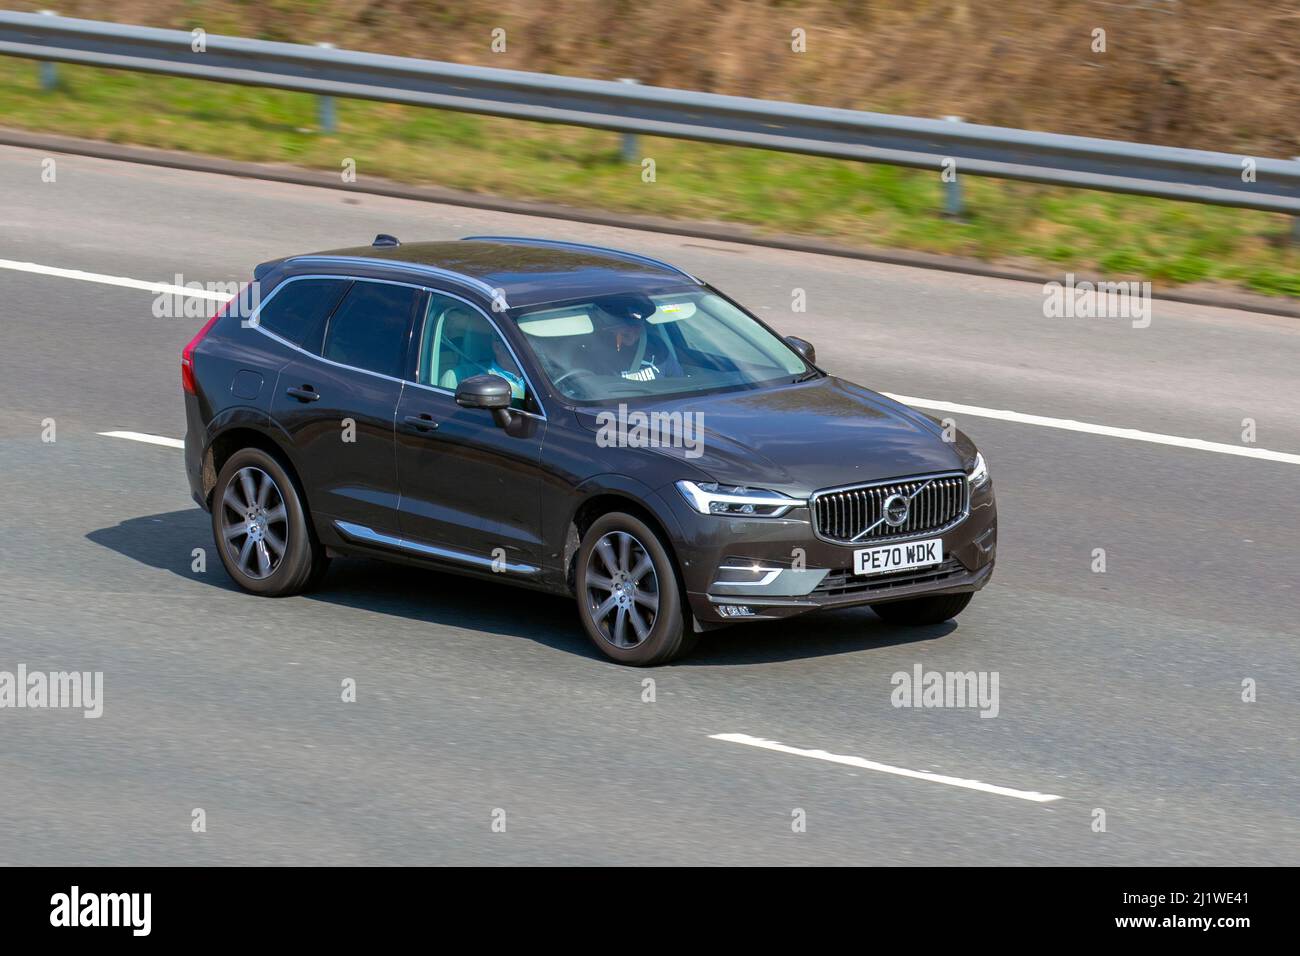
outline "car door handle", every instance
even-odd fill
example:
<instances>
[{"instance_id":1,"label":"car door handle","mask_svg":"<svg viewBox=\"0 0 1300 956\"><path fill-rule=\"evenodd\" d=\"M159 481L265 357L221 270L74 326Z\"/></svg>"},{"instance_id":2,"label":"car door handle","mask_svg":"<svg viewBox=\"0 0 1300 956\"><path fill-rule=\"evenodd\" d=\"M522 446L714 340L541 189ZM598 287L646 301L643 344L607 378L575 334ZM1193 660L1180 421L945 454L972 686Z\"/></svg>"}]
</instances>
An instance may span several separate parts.
<instances>
[{"instance_id":1,"label":"car door handle","mask_svg":"<svg viewBox=\"0 0 1300 956\"><path fill-rule=\"evenodd\" d=\"M303 402L313 402L320 399L320 393L316 392L309 384L302 387L291 387L286 390L286 394Z\"/></svg>"},{"instance_id":2,"label":"car door handle","mask_svg":"<svg viewBox=\"0 0 1300 956\"><path fill-rule=\"evenodd\" d=\"M405 422L410 425L421 431L432 431L438 428L439 423L433 420L431 416L427 414L411 415L405 416Z\"/></svg>"}]
</instances>

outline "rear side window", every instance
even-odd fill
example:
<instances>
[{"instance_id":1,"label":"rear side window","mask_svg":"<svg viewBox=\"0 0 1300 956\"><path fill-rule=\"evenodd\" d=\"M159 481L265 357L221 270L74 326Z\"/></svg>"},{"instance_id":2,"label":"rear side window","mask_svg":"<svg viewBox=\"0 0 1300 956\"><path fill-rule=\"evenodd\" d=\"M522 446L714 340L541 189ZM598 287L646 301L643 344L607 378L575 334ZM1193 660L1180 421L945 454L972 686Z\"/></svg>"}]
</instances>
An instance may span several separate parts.
<instances>
[{"instance_id":1,"label":"rear side window","mask_svg":"<svg viewBox=\"0 0 1300 956\"><path fill-rule=\"evenodd\" d=\"M348 281L336 279L302 279L287 282L272 295L259 313L258 324L291 343L303 347L305 342L319 342L319 334L324 322L334 309L349 285Z\"/></svg>"},{"instance_id":2,"label":"rear side window","mask_svg":"<svg viewBox=\"0 0 1300 956\"><path fill-rule=\"evenodd\" d=\"M324 359L394 377L401 377L411 321L422 291L411 287L366 281L356 281L329 321L322 353Z\"/></svg>"}]
</instances>

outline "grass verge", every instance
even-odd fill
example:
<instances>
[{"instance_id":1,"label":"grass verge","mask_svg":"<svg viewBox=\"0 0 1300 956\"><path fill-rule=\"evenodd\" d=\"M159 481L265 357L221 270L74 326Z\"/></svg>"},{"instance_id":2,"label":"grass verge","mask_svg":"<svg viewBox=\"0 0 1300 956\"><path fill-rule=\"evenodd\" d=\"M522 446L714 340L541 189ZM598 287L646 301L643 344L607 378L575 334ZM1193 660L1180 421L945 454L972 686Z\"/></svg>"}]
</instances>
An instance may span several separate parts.
<instances>
[{"instance_id":1,"label":"grass verge","mask_svg":"<svg viewBox=\"0 0 1300 956\"><path fill-rule=\"evenodd\" d=\"M934 173L648 137L639 140L639 154L655 161L655 182L644 182L640 166L622 161L617 134L361 101L337 101L337 134L317 131L315 99L303 94L61 65L57 90L43 91L34 62L0 58L0 125L254 161L340 171L345 158L355 160L359 175L594 208L687 219L744 224L765 232L810 236L871 248L903 248L1043 269L1151 280L1161 286L1217 284L1275 296L1300 296L1300 243L1291 242L1292 220L1282 215L967 177L963 180L966 214L959 220L944 219L942 185Z\"/></svg>"}]
</instances>

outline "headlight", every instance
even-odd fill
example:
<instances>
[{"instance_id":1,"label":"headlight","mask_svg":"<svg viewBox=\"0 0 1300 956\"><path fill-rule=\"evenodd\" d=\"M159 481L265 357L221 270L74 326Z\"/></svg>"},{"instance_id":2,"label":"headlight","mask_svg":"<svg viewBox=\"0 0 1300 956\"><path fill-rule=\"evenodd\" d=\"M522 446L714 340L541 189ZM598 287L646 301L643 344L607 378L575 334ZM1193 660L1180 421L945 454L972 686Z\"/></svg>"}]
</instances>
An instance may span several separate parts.
<instances>
[{"instance_id":1,"label":"headlight","mask_svg":"<svg viewBox=\"0 0 1300 956\"><path fill-rule=\"evenodd\" d=\"M977 452L976 458L973 466L971 470L968 474L968 479L972 488L979 488L986 484L989 480L989 472L982 453Z\"/></svg>"},{"instance_id":2,"label":"headlight","mask_svg":"<svg viewBox=\"0 0 1300 956\"><path fill-rule=\"evenodd\" d=\"M684 480L676 482L676 487L694 509L703 514L745 517L780 517L792 508L806 504L805 500L795 499L775 491L737 486L720 485L716 482L699 483Z\"/></svg>"}]
</instances>

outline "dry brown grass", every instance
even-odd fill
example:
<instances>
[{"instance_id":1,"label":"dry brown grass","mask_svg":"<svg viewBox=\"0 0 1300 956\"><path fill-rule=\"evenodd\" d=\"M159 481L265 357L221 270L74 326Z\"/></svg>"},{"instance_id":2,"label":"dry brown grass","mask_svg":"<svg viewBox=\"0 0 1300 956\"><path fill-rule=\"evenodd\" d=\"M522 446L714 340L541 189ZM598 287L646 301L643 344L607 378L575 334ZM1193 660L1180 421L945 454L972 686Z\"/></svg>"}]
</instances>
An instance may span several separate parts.
<instances>
[{"instance_id":1,"label":"dry brown grass","mask_svg":"<svg viewBox=\"0 0 1300 956\"><path fill-rule=\"evenodd\" d=\"M930 116L958 114L970 121L1113 138L1280 156L1300 154L1300 8L1251 0L821 0L803 3L778 0L357 0L10 0L7 6L25 10L54 5L64 15L231 33L304 43L328 40L339 46L484 65L603 78L632 77L648 84ZM507 52L490 52L491 29L507 29ZM806 30L807 53L791 53L791 30ZM1092 30L1099 27L1107 33L1107 53L1092 53Z\"/></svg>"}]
</instances>

